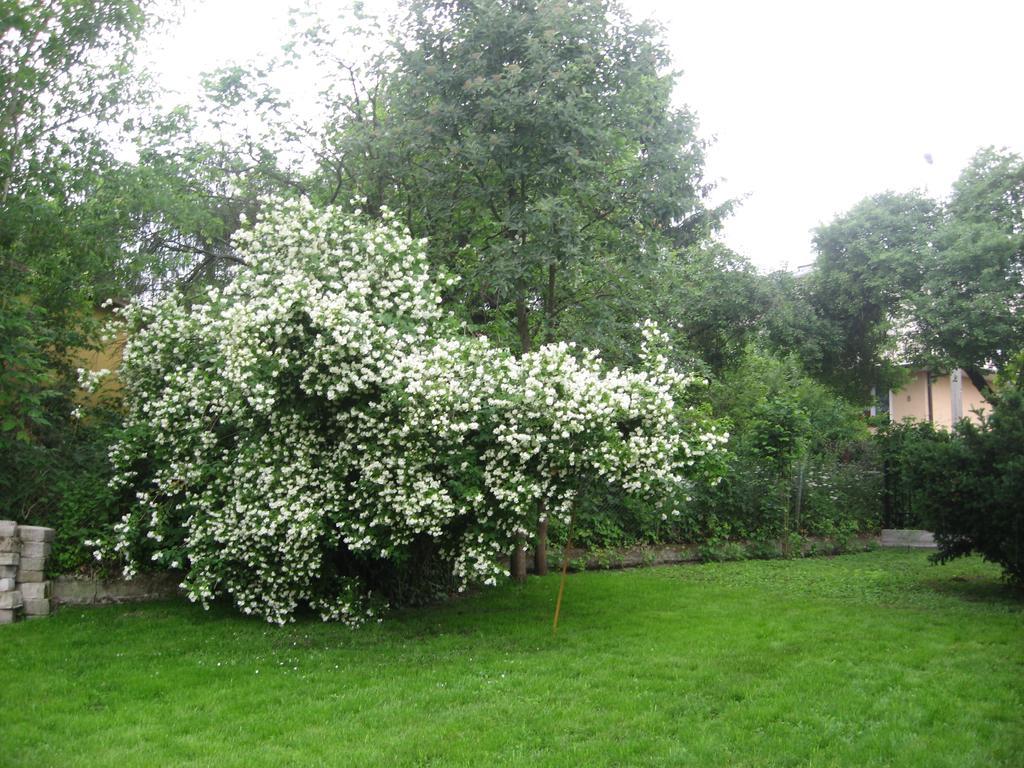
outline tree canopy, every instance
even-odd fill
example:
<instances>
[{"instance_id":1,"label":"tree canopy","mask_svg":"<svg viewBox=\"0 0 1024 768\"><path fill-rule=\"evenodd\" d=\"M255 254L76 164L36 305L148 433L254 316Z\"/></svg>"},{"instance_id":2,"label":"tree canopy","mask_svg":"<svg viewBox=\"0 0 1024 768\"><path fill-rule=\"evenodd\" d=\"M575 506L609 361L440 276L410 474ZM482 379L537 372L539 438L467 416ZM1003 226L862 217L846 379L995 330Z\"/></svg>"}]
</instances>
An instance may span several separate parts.
<instances>
[{"instance_id":1,"label":"tree canopy","mask_svg":"<svg viewBox=\"0 0 1024 768\"><path fill-rule=\"evenodd\" d=\"M347 189L363 198L368 211L391 205L415 234L430 237L432 259L464 277L458 295L471 320L526 351L538 340L564 338L563 328L598 330L633 325L636 306L622 306L618 299L635 294L639 275L664 268L663 250L700 245L718 224L723 211L707 208L703 142L697 136L694 115L671 105L674 77L666 50L653 25L633 23L617 5L599 0L579 2L442 2L419 0L408 4L406 21L390 52L371 74L374 83L363 98L349 102L354 116L327 133L330 157L346 159Z\"/></svg>"},{"instance_id":2,"label":"tree canopy","mask_svg":"<svg viewBox=\"0 0 1024 768\"><path fill-rule=\"evenodd\" d=\"M991 393L983 369L1004 365L1024 342L1024 163L1019 155L990 148L980 151L961 174L948 201L935 201L919 193L887 193L869 198L816 232L817 259L804 291L819 320L819 332L832 341L818 346L820 357L809 356L808 364L836 387L854 397L864 397L871 385L891 383L893 369L903 362L938 369L963 368L980 390Z\"/></svg>"},{"instance_id":3,"label":"tree canopy","mask_svg":"<svg viewBox=\"0 0 1024 768\"><path fill-rule=\"evenodd\" d=\"M145 19L145 5L131 0L84 2L47 1L30 3L4 1L0 15L0 211L0 435L0 496L11 509L34 500L25 461L31 461L32 449L60 440L59 424L70 416L65 399L69 386L67 349L89 343L90 315L96 297L111 286L124 262L122 247L128 238L123 202L113 188L117 165L102 131L117 120L131 84L129 65Z\"/></svg>"}]
</instances>

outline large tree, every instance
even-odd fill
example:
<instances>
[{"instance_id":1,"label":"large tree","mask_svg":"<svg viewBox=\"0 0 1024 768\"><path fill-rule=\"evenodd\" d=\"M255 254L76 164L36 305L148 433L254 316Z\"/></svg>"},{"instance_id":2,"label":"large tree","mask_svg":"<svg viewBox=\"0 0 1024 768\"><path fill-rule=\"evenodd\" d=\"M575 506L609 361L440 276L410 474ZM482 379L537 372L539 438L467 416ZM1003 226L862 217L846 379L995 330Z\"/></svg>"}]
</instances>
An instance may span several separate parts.
<instances>
[{"instance_id":1,"label":"large tree","mask_svg":"<svg viewBox=\"0 0 1024 768\"><path fill-rule=\"evenodd\" d=\"M611 305L640 270L657 263L659 249L702 243L720 215L704 205L703 150L691 113L671 107L673 76L667 52L651 25L633 23L616 5L598 0L578 2L442 2L419 0L409 3L403 33L363 99L349 103L353 114L328 136L329 158L340 158L345 170L329 165L332 174L352 177L342 188L363 195L370 211L385 204L397 210L415 234L430 237L433 259L463 276L462 297L473 320L500 334L506 321L520 350L529 350L538 340L560 338L559 326L575 308Z\"/></svg>"},{"instance_id":2,"label":"large tree","mask_svg":"<svg viewBox=\"0 0 1024 768\"><path fill-rule=\"evenodd\" d=\"M228 176L209 162L214 154L181 138L192 125L183 110L161 117L150 107L153 100L144 76L132 63L141 35L158 20L147 0L43 0L39 2L0 2L0 235L0 515L45 520L55 501L54 474L69 471L80 451L72 446L85 430L75 421L76 355L99 342L98 305L105 300L155 292L170 276L183 279L204 262L203 250L223 246L238 214L224 206L213 181L228 186Z\"/></svg>"},{"instance_id":3,"label":"large tree","mask_svg":"<svg viewBox=\"0 0 1024 768\"><path fill-rule=\"evenodd\" d=\"M103 131L116 126L130 84L129 63L145 20L145 3L123 0L12 2L0 3L0 195L0 488L1 508L13 514L38 501L30 480L39 480L39 451L61 436L57 421L66 418L67 349L88 342L88 321L95 297L117 272L124 234L115 196L100 187L104 171L116 165Z\"/></svg>"},{"instance_id":4,"label":"large tree","mask_svg":"<svg viewBox=\"0 0 1024 768\"><path fill-rule=\"evenodd\" d=\"M815 232L818 254L814 270L800 289L814 311L814 325L820 337L816 355L806 357L811 370L852 396L863 398L873 384L889 384L897 363L910 363L936 369L963 368L978 388L992 397L984 369L1003 366L1022 345L1024 337L1024 162L1017 154L988 148L979 152L961 174L948 201L935 201L917 193L875 195Z\"/></svg>"},{"instance_id":5,"label":"large tree","mask_svg":"<svg viewBox=\"0 0 1024 768\"><path fill-rule=\"evenodd\" d=\"M817 346L818 359L807 359L808 367L835 388L855 399L864 400L873 384L886 385L895 379L897 334L906 324L908 300L919 292L924 270L931 255L931 243L942 212L934 201L916 193L902 194L886 193L867 199L816 232L814 242L819 255L802 291L818 317L817 330L826 337Z\"/></svg>"},{"instance_id":6,"label":"large tree","mask_svg":"<svg viewBox=\"0 0 1024 768\"><path fill-rule=\"evenodd\" d=\"M674 81L668 54L653 25L633 22L618 5L600 0L543 3L536 0L412 0L389 54L361 87L354 67L342 71L357 87L344 103L349 115L327 138L326 189L334 199L343 191L361 196L368 210L393 207L416 235L429 237L432 259L463 277L456 294L470 321L525 354L541 342L574 337L616 353L626 329L648 311L635 300L644 280L665 267L665 252L697 246L707 239L723 212L707 209L703 177L704 149L692 114L671 104ZM546 569L542 525L537 568Z\"/></svg>"},{"instance_id":7,"label":"large tree","mask_svg":"<svg viewBox=\"0 0 1024 768\"><path fill-rule=\"evenodd\" d=\"M915 360L935 366L963 368L976 386L991 397L992 393L984 373L987 368L1004 366L1016 351L1024 348L1024 160L1017 154L988 148L978 152L956 181L942 224L934 239L932 255L924 267L920 291L912 296L914 327L906 346Z\"/></svg>"}]
</instances>

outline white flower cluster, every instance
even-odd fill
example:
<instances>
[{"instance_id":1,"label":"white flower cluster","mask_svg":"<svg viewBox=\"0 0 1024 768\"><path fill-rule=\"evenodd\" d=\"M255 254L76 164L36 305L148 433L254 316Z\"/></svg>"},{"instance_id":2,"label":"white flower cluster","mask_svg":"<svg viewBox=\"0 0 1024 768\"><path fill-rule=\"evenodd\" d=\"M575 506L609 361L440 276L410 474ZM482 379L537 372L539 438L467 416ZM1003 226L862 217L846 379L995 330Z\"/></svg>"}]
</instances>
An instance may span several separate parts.
<instances>
[{"instance_id":1,"label":"white flower cluster","mask_svg":"<svg viewBox=\"0 0 1024 768\"><path fill-rule=\"evenodd\" d=\"M100 387L105 378L109 376L111 372L109 369L100 369L96 371L92 371L84 368L76 368L77 381L79 388L91 394L96 392Z\"/></svg>"},{"instance_id":2,"label":"white flower cluster","mask_svg":"<svg viewBox=\"0 0 1024 768\"><path fill-rule=\"evenodd\" d=\"M281 623L306 603L326 619L358 623L373 615L373 576L382 563L402 564L426 547L450 565L457 584L492 583L505 574L512 543L535 526L539 500L548 514L567 521L578 493L590 484L615 484L632 493L669 500L667 489L715 479L724 437L704 411L688 403L693 379L670 368L658 348L664 341L654 325L645 326L644 371L606 370L595 354L560 343L517 358L461 331L441 308L441 291L453 281L431 277L423 242L414 240L387 214L379 222L333 209L315 210L306 202L277 200L251 229L236 235L236 246L247 265L230 285L191 305L174 296L148 309L133 305L123 313L131 328L121 374L129 410L124 435L111 454L119 473L114 483L136 499L106 551L125 559L129 577L145 559L187 569L184 585L193 599L206 603L217 594L229 594L241 610Z\"/></svg>"}]
</instances>

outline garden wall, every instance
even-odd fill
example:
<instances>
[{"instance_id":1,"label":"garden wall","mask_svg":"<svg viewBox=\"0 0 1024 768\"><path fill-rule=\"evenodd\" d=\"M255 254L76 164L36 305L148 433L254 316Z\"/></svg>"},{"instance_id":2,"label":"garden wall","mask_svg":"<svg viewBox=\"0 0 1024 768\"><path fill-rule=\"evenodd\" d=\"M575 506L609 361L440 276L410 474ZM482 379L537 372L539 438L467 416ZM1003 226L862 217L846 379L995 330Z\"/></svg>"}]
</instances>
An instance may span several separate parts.
<instances>
[{"instance_id":1,"label":"garden wall","mask_svg":"<svg viewBox=\"0 0 1024 768\"><path fill-rule=\"evenodd\" d=\"M54 605L88 605L166 599L178 596L181 592L178 585L182 575L173 573L159 573L139 575L129 581L122 578L104 578L92 576L72 575L59 576L53 581L52 598Z\"/></svg>"},{"instance_id":2,"label":"garden wall","mask_svg":"<svg viewBox=\"0 0 1024 768\"><path fill-rule=\"evenodd\" d=\"M678 544L667 545L649 544L629 547L619 547L591 550L573 547L568 551L570 566L573 570L594 570L698 562L711 559L737 559L729 556L717 557L715 547L706 545ZM800 555L808 555L862 550L885 545L881 542L880 537L872 534L862 534L843 541L826 537L809 537L802 541ZM783 556L781 541L758 545L756 554L748 555L759 558ZM558 547L553 546L550 567L560 567L562 554ZM751 542L727 542L738 552L750 552ZM532 569L534 561L533 552L528 552L527 561Z\"/></svg>"},{"instance_id":3,"label":"garden wall","mask_svg":"<svg viewBox=\"0 0 1024 768\"><path fill-rule=\"evenodd\" d=\"M181 573L143 574L131 580L80 575L62 575L51 581L44 578L46 562L51 550L55 530L33 526L20 526L12 521L0 521L0 624L13 622L22 617L35 618L48 615L52 607L67 605L87 605L167 599L180 595ZM716 558L713 550L695 545L656 545L652 544L599 550L569 549L569 559L572 570L589 570L675 564ZM820 536L803 541L802 554L824 553L846 549L866 549L877 546L890 547L935 548L934 536L926 531L885 529L880 536L862 535L843 543ZM774 552L759 552L760 557L783 554L779 544ZM557 567L561 561L560 553L553 557L552 567ZM531 552L527 562L533 564Z\"/></svg>"},{"instance_id":4,"label":"garden wall","mask_svg":"<svg viewBox=\"0 0 1024 768\"><path fill-rule=\"evenodd\" d=\"M51 582L45 579L46 564L51 552L55 529L36 526L19 525L13 521L0 521L0 624L12 623L23 617L36 618L49 615Z\"/></svg>"},{"instance_id":5,"label":"garden wall","mask_svg":"<svg viewBox=\"0 0 1024 768\"><path fill-rule=\"evenodd\" d=\"M895 547L938 549L933 533L924 530L904 529L883 529L880 538L880 546L885 547Z\"/></svg>"}]
</instances>

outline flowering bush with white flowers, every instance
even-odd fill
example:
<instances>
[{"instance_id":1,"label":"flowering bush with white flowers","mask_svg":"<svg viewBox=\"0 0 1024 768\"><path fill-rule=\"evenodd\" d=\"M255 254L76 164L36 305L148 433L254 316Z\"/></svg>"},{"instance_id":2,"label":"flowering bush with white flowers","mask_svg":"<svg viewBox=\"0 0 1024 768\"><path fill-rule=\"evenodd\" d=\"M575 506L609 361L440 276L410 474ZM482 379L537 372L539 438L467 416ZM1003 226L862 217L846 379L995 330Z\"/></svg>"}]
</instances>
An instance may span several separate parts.
<instances>
[{"instance_id":1,"label":"flowering bush with white flowers","mask_svg":"<svg viewBox=\"0 0 1024 768\"><path fill-rule=\"evenodd\" d=\"M581 489L603 483L666 504L686 496L675 491L718 477L725 435L692 398L699 381L670 368L658 347L664 341L652 323L645 326L644 370L607 370L595 354L560 343L517 357L461 330L441 307L441 291L453 281L430 274L423 242L414 240L385 212L382 221L293 201L272 201L257 224L235 236L243 266L232 283L191 304L172 296L151 307L131 306L123 312L130 329L121 374L128 411L123 437L112 449L117 485L136 500L100 554L123 558L129 576L148 563L184 569L188 595L204 604L225 593L244 611L279 623L289 620L300 605L309 605L325 619L359 623L376 612L382 573L409 567L419 557L444 563L457 587L494 582L507 572L507 556L516 539L535 527L539 500L546 513L566 522Z\"/></svg>"}]
</instances>

